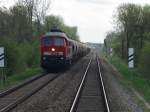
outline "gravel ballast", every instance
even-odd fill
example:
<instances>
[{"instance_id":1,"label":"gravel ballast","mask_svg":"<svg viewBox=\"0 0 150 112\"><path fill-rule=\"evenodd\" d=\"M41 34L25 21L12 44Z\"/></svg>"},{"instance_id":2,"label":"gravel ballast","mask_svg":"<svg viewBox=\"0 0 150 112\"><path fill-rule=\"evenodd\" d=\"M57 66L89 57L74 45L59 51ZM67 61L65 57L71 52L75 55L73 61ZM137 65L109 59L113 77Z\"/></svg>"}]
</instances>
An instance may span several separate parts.
<instances>
[{"instance_id":1,"label":"gravel ballast","mask_svg":"<svg viewBox=\"0 0 150 112\"><path fill-rule=\"evenodd\" d=\"M89 60L91 56L89 55L83 58L77 62L64 73L60 74L60 76L38 92L34 95L21 104L19 104L16 108L11 111L13 112L68 112L72 103L73 100L76 92L81 81L81 79L84 73ZM111 112L143 112L143 111L135 100L134 98L134 94L127 88L121 83L122 78L121 78L119 73L114 70L112 66L105 61L106 60L101 59L100 61L103 69L102 70L102 74L107 95L109 104L110 106Z\"/></svg>"},{"instance_id":2,"label":"gravel ballast","mask_svg":"<svg viewBox=\"0 0 150 112\"><path fill-rule=\"evenodd\" d=\"M16 112L64 112L68 111L71 105L71 103L73 99L79 84L86 68L86 66L89 60L90 56L89 55L83 58L71 67L70 70L69 70L64 73L60 74L60 76L45 87L37 93L31 97L14 109L11 111Z\"/></svg>"},{"instance_id":3,"label":"gravel ballast","mask_svg":"<svg viewBox=\"0 0 150 112\"><path fill-rule=\"evenodd\" d=\"M106 91L108 97L108 101L110 106L111 112L143 112L143 111L135 100L134 98L134 94L127 88L121 83L122 78L121 78L119 73L113 69L111 65L106 62L105 60L101 59L100 62L101 60L102 70L102 74Z\"/></svg>"}]
</instances>

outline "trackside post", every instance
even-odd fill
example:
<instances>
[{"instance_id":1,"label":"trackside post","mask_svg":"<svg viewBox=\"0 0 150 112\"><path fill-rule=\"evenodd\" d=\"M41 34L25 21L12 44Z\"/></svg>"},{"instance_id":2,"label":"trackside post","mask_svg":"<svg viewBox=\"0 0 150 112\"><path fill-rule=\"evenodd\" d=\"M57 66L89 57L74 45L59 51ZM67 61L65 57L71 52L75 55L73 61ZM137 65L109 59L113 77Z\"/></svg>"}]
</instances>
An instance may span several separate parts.
<instances>
[{"instance_id":1,"label":"trackside post","mask_svg":"<svg viewBox=\"0 0 150 112\"><path fill-rule=\"evenodd\" d=\"M6 79L5 68L5 48L4 47L0 47L0 81L2 85L4 84Z\"/></svg>"}]
</instances>

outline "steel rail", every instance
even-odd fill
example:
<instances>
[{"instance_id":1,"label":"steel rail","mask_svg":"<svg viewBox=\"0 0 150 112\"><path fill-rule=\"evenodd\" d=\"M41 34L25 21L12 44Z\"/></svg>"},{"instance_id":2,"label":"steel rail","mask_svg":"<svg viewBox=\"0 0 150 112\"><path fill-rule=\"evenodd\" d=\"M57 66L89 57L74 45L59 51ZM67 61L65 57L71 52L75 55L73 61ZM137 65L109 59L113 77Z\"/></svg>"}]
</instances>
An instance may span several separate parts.
<instances>
[{"instance_id":1,"label":"steel rail","mask_svg":"<svg viewBox=\"0 0 150 112\"><path fill-rule=\"evenodd\" d=\"M19 98L15 101L7 106L1 109L0 112L8 112L17 106L17 105L22 103L30 97L39 91L47 85L52 81L56 79L59 75L56 75L56 76L47 81L43 84L39 86L39 87L25 95Z\"/></svg>"},{"instance_id":2,"label":"steel rail","mask_svg":"<svg viewBox=\"0 0 150 112\"><path fill-rule=\"evenodd\" d=\"M0 98L1 98L9 94L10 94L15 91L31 83L36 80L37 80L42 77L46 75L44 74L36 76L35 76L28 80L21 83L20 84L13 87L0 93Z\"/></svg>"},{"instance_id":3,"label":"steel rail","mask_svg":"<svg viewBox=\"0 0 150 112\"><path fill-rule=\"evenodd\" d=\"M108 112L110 112L110 108L108 103L108 99L106 93L104 84L101 71L100 68L100 66L99 61L97 56L97 61L99 73L99 76L101 81L103 92L105 103L107 111Z\"/></svg>"},{"instance_id":4,"label":"steel rail","mask_svg":"<svg viewBox=\"0 0 150 112\"><path fill-rule=\"evenodd\" d=\"M92 59L93 58L91 58L88 64L85 72L81 82L78 89L73 102L69 112L74 112L76 105L77 102L80 94L81 92L81 90L84 84L86 76L87 76L87 73L89 69Z\"/></svg>"}]
</instances>

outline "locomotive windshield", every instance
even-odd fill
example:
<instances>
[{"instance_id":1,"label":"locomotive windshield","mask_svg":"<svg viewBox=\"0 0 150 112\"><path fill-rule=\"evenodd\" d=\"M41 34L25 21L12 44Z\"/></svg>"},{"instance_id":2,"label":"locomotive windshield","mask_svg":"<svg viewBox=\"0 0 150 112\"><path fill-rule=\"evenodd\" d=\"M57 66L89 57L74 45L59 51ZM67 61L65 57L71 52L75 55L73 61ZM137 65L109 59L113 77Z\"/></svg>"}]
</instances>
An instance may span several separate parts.
<instances>
[{"instance_id":1,"label":"locomotive windshield","mask_svg":"<svg viewBox=\"0 0 150 112\"><path fill-rule=\"evenodd\" d=\"M54 38L54 45L59 46L64 46L64 39L60 38Z\"/></svg>"},{"instance_id":2,"label":"locomotive windshield","mask_svg":"<svg viewBox=\"0 0 150 112\"><path fill-rule=\"evenodd\" d=\"M53 45L53 39L48 37L44 37L42 40L42 45L46 46L50 46Z\"/></svg>"},{"instance_id":3,"label":"locomotive windshield","mask_svg":"<svg viewBox=\"0 0 150 112\"><path fill-rule=\"evenodd\" d=\"M42 40L42 45L45 46L53 46L51 45L58 46L64 46L65 44L65 42L63 38L56 37L50 38L52 37L44 37Z\"/></svg>"}]
</instances>

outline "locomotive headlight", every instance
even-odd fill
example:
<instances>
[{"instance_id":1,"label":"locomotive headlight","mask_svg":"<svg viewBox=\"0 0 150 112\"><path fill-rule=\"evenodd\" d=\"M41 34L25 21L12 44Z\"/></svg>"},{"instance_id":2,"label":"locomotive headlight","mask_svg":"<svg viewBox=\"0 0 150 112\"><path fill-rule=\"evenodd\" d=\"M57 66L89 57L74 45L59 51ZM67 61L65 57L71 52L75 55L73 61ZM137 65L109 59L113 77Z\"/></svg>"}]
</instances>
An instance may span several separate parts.
<instances>
[{"instance_id":1,"label":"locomotive headlight","mask_svg":"<svg viewBox=\"0 0 150 112\"><path fill-rule=\"evenodd\" d=\"M53 51L55 51L55 48L50 49Z\"/></svg>"},{"instance_id":2,"label":"locomotive headlight","mask_svg":"<svg viewBox=\"0 0 150 112\"><path fill-rule=\"evenodd\" d=\"M62 57L59 59L63 60L65 58Z\"/></svg>"},{"instance_id":3,"label":"locomotive headlight","mask_svg":"<svg viewBox=\"0 0 150 112\"><path fill-rule=\"evenodd\" d=\"M46 57L43 57L43 60L46 60Z\"/></svg>"}]
</instances>

